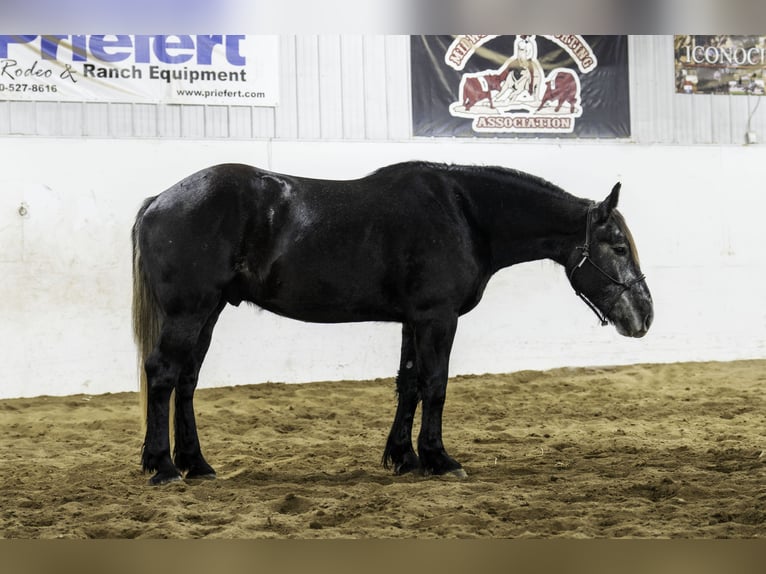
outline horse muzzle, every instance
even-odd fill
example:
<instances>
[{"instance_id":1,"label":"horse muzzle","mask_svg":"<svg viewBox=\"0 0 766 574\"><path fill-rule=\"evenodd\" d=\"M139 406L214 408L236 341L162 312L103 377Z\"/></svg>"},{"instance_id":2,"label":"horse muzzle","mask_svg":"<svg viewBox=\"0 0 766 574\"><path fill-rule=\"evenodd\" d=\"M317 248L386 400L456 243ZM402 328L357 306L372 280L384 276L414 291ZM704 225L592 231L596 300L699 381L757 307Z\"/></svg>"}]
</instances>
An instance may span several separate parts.
<instances>
[{"instance_id":1,"label":"horse muzzle","mask_svg":"<svg viewBox=\"0 0 766 574\"><path fill-rule=\"evenodd\" d=\"M635 338L640 338L646 335L653 322L654 316L652 300L647 288L623 292L614 306L608 320L613 324L620 335Z\"/></svg>"}]
</instances>

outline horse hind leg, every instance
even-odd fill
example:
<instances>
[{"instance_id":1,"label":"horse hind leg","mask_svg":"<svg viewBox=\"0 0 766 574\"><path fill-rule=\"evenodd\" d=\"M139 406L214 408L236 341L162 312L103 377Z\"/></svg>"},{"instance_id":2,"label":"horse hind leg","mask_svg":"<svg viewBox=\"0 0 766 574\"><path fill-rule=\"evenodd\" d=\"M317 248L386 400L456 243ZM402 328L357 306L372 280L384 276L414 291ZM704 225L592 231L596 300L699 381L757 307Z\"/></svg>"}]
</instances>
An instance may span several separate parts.
<instances>
[{"instance_id":1,"label":"horse hind leg","mask_svg":"<svg viewBox=\"0 0 766 574\"><path fill-rule=\"evenodd\" d=\"M145 367L147 382L146 421L146 432L142 456L142 466L145 471L156 473L150 478L150 484L156 485L179 480L182 476L170 457L169 416L170 397L173 391L177 389L180 378L185 368L193 362L194 353L200 334L208 320L211 312L208 307L208 312L202 313L177 314L165 317L157 344L146 360Z\"/></svg>"},{"instance_id":2,"label":"horse hind leg","mask_svg":"<svg viewBox=\"0 0 766 574\"><path fill-rule=\"evenodd\" d=\"M397 407L395 417L387 441L383 456L383 467L388 468L393 467L394 473L398 475L405 474L420 469L419 459L413 448L411 436L414 417L419 399L415 350L413 334L411 328L405 324L402 329L402 346L399 370L396 381L397 395Z\"/></svg>"},{"instance_id":3,"label":"horse hind leg","mask_svg":"<svg viewBox=\"0 0 766 574\"><path fill-rule=\"evenodd\" d=\"M212 479L216 477L215 471L207 462L202 454L198 434L193 404L193 396L197 385L199 373L212 339L213 330L220 314L225 306L226 302L222 300L216 309L210 316L199 335L195 348L179 377L175 393L174 435L175 439L173 458L176 468L185 474L185 479Z\"/></svg>"}]
</instances>

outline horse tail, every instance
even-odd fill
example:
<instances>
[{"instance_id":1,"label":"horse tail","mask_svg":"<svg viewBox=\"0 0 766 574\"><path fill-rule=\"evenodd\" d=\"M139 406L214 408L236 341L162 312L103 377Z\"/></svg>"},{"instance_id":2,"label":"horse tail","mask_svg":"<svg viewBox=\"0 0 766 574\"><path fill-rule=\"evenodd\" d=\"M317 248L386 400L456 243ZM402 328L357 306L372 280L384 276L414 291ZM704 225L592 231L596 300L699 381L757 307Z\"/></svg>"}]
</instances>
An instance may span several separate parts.
<instances>
[{"instance_id":1,"label":"horse tail","mask_svg":"<svg viewBox=\"0 0 766 574\"><path fill-rule=\"evenodd\" d=\"M137 360L142 428L142 435L146 429L147 407L147 379L145 369L145 362L148 356L153 350L159 338L161 326L161 311L153 290L151 288L143 263L139 241L140 228L143 215L155 198L149 198L144 203L138 213L132 229L133 271L133 285L132 314L134 338L137 348Z\"/></svg>"}]
</instances>

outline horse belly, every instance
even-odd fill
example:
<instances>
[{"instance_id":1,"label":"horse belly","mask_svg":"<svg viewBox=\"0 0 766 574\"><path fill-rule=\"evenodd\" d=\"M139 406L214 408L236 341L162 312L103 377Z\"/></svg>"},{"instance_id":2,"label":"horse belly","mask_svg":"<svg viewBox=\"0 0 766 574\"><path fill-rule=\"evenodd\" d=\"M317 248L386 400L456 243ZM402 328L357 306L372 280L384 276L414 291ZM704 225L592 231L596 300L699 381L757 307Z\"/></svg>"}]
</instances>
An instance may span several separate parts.
<instances>
[{"instance_id":1,"label":"horse belly","mask_svg":"<svg viewBox=\"0 0 766 574\"><path fill-rule=\"evenodd\" d=\"M477 305L486 282L473 264L456 264L455 258L445 257L443 262L415 268L399 265L400 261L372 260L381 267L368 265L361 267L329 264L323 269L292 267L286 269L277 267L265 280L253 302L266 309L284 316L311 322L329 323L369 321L404 322L419 314L428 313L435 309L450 309L462 315Z\"/></svg>"},{"instance_id":2,"label":"horse belly","mask_svg":"<svg viewBox=\"0 0 766 574\"><path fill-rule=\"evenodd\" d=\"M326 281L311 282L310 278L302 277L298 280L287 277L276 276L265 279L271 285L266 289L261 285L256 286L249 300L260 307L280 315L307 322L332 323L374 321L401 321L403 317L400 306L387 297L383 286L373 286L361 283L343 284Z\"/></svg>"},{"instance_id":3,"label":"horse belly","mask_svg":"<svg viewBox=\"0 0 766 574\"><path fill-rule=\"evenodd\" d=\"M401 321L403 311L397 301L395 272L380 257L373 257L369 254L357 254L351 258L348 254L328 254L320 249L300 249L299 243L296 249L275 258L266 264L255 265L253 270L246 270L243 275L247 295L243 298L269 311L303 321L328 323L368 321Z\"/></svg>"}]
</instances>

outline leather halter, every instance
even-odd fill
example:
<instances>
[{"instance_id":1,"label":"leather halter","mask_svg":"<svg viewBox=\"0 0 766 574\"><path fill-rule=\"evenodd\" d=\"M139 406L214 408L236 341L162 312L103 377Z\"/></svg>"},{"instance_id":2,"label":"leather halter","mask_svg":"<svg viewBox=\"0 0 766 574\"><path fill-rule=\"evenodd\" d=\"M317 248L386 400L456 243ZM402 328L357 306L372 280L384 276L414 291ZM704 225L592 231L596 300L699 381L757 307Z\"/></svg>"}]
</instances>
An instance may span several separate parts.
<instances>
[{"instance_id":1,"label":"leather halter","mask_svg":"<svg viewBox=\"0 0 766 574\"><path fill-rule=\"evenodd\" d=\"M611 312L614 306L624 292L629 290L635 285L645 280L645 275L643 274L627 282L621 281L615 278L593 261L590 255L591 223L593 216L595 206L588 208L585 241L583 245L576 248L582 252L582 258L578 264L573 268L569 275L570 282L575 290L575 294L591 309L600 321L601 326L608 326L608 316ZM606 312L601 312L597 306L586 296L574 286L573 280L575 272L587 262L613 284L622 288L613 299Z\"/></svg>"}]
</instances>

